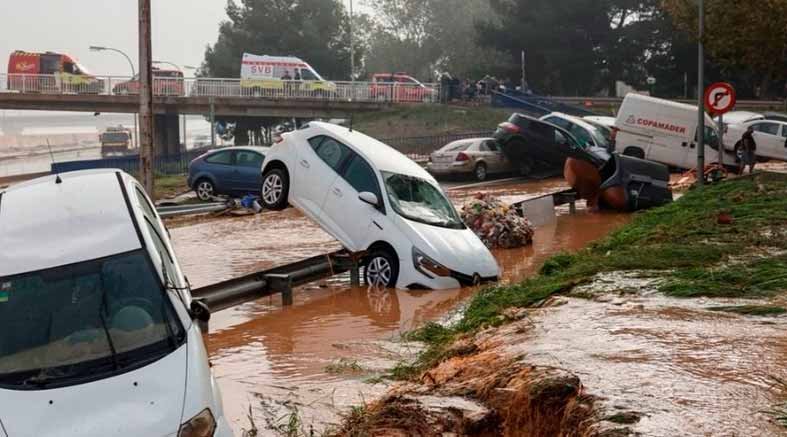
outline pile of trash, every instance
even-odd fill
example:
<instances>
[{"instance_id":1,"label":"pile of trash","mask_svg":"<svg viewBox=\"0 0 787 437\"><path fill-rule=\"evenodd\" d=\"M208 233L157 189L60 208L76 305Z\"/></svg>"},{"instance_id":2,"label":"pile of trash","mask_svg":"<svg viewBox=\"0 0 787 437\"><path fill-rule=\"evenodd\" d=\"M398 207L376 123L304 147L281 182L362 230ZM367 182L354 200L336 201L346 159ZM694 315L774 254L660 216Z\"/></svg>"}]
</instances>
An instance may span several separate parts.
<instances>
[{"instance_id":1,"label":"pile of trash","mask_svg":"<svg viewBox=\"0 0 787 437\"><path fill-rule=\"evenodd\" d=\"M673 190L683 190L691 188L697 181L697 173L696 169L692 169L680 175L682 176L676 181L670 183L669 188ZM716 163L712 163L705 166L704 173L705 181L712 182L727 178L728 176L728 172L726 168Z\"/></svg>"},{"instance_id":2,"label":"pile of trash","mask_svg":"<svg viewBox=\"0 0 787 437\"><path fill-rule=\"evenodd\" d=\"M534 233L534 229L530 221L518 214L515 208L505 204L498 199L488 194L479 193L470 201L465 204L461 211L461 217L465 224L477 234L488 248L516 248L532 244Z\"/></svg>"}]
</instances>

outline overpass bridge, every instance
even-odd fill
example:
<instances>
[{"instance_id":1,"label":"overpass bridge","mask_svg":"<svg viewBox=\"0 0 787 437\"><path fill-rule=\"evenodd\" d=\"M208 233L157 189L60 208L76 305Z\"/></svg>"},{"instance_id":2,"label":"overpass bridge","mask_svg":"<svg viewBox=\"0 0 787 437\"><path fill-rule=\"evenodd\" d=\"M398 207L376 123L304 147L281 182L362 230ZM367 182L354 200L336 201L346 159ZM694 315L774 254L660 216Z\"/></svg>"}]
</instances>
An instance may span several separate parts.
<instances>
[{"instance_id":1,"label":"overpass bridge","mask_svg":"<svg viewBox=\"0 0 787 437\"><path fill-rule=\"evenodd\" d=\"M349 82L271 81L267 83L247 82L237 79L189 78L153 78L153 109L155 116L156 144L167 154L177 152L180 143L178 117L181 113L230 118L344 118L354 113L377 111L399 104L430 103L438 101L437 87L422 84ZM138 82L129 77L101 76L84 77L51 75L0 74L0 109L108 113L136 113L139 109Z\"/></svg>"}]
</instances>

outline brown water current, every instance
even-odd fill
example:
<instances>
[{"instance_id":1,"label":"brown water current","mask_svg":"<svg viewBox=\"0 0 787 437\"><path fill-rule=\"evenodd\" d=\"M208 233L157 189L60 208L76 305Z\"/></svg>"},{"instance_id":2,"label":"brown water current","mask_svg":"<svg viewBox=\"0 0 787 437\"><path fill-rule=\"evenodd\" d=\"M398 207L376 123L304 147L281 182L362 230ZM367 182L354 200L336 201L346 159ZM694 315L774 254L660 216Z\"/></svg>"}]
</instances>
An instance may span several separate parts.
<instances>
[{"instance_id":1,"label":"brown water current","mask_svg":"<svg viewBox=\"0 0 787 437\"><path fill-rule=\"evenodd\" d=\"M534 329L526 340L510 348L512 354L520 355L529 364L561 367L577 375L591 394L601 397L608 413L635 411L643 416L631 429L647 436L768 436L787 435L787 430L777 425L766 412L783 399L784 393L775 386L773 377L787 380L787 317L759 318L709 311L710 307L759 303L732 299L674 299L655 292L651 281L613 274L604 276L590 288L639 290L636 294L603 298L597 300L561 299L563 305L534 312L532 316Z\"/></svg>"},{"instance_id":2,"label":"brown water current","mask_svg":"<svg viewBox=\"0 0 787 437\"><path fill-rule=\"evenodd\" d=\"M223 393L226 412L236 432L249 427L247 417L249 406L262 435L264 426L285 423L296 409L306 431L311 426L320 429L338 420L337 412L373 399L385 390L386 384L364 382L417 352L396 341L400 334L431 320L438 320L457 308L478 290L470 288L438 291L372 290L350 287L348 277L344 275L296 290L293 307L282 307L277 296L214 314L207 340L212 363ZM170 230L182 266L193 285L197 287L335 250L339 244L293 208L282 212L266 212L260 215L204 221ZM625 214L594 215L581 212L575 215L560 214L554 222L542 226L537 230L533 247L495 252L503 270L503 281L514 281L532 275L545 259L558 251L579 249L629 220ZM552 181L494 187L495 195L517 196L541 194L559 185L559 181ZM458 204L479 189L450 191L450 195Z\"/></svg>"}]
</instances>

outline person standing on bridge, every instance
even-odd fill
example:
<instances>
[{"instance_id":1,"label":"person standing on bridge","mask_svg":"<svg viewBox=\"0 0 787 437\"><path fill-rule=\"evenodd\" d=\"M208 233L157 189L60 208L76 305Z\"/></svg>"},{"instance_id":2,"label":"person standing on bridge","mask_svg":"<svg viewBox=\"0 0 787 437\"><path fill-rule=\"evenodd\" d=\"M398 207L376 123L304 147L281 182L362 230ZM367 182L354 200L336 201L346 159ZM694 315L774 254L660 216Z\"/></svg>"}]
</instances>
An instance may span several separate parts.
<instances>
[{"instance_id":1,"label":"person standing on bridge","mask_svg":"<svg viewBox=\"0 0 787 437\"><path fill-rule=\"evenodd\" d=\"M753 173L756 162L756 142L753 136L753 127L749 126L742 136L736 148L739 150L741 163L739 169L739 174L743 174L746 166L749 166L749 174Z\"/></svg>"},{"instance_id":2,"label":"person standing on bridge","mask_svg":"<svg viewBox=\"0 0 787 437\"><path fill-rule=\"evenodd\" d=\"M281 76L281 80L288 81L292 80L292 78L290 75L289 70L285 70L285 71L282 77Z\"/></svg>"}]
</instances>

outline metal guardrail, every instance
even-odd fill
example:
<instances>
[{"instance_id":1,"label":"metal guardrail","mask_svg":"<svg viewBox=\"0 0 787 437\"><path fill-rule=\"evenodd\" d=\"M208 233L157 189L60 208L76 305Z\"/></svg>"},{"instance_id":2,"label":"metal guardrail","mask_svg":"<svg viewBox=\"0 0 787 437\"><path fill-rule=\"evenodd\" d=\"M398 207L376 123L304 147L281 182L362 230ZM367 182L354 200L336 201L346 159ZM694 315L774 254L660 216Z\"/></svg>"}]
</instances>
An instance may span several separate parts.
<instances>
[{"instance_id":1,"label":"metal guardrail","mask_svg":"<svg viewBox=\"0 0 787 437\"><path fill-rule=\"evenodd\" d=\"M550 99L558 102L590 108L595 107L617 108L622 104L623 98L617 97L549 97ZM765 110L780 109L784 110L787 106L785 101L781 100L738 100L736 104L736 108L743 109ZM693 105L697 104L696 99L667 99L678 102Z\"/></svg>"},{"instance_id":2,"label":"metal guardrail","mask_svg":"<svg viewBox=\"0 0 787 437\"><path fill-rule=\"evenodd\" d=\"M439 100L439 84L419 84L330 81L262 80L252 80L221 78L166 78L160 77L153 80L153 92L155 96L174 97L219 97L284 99L299 99L337 101L381 102L402 103L433 103ZM10 92L55 95L92 95L113 96L136 95L139 89L138 82L129 77L121 76L92 76L61 74L40 75L0 73L0 92Z\"/></svg>"}]
</instances>

